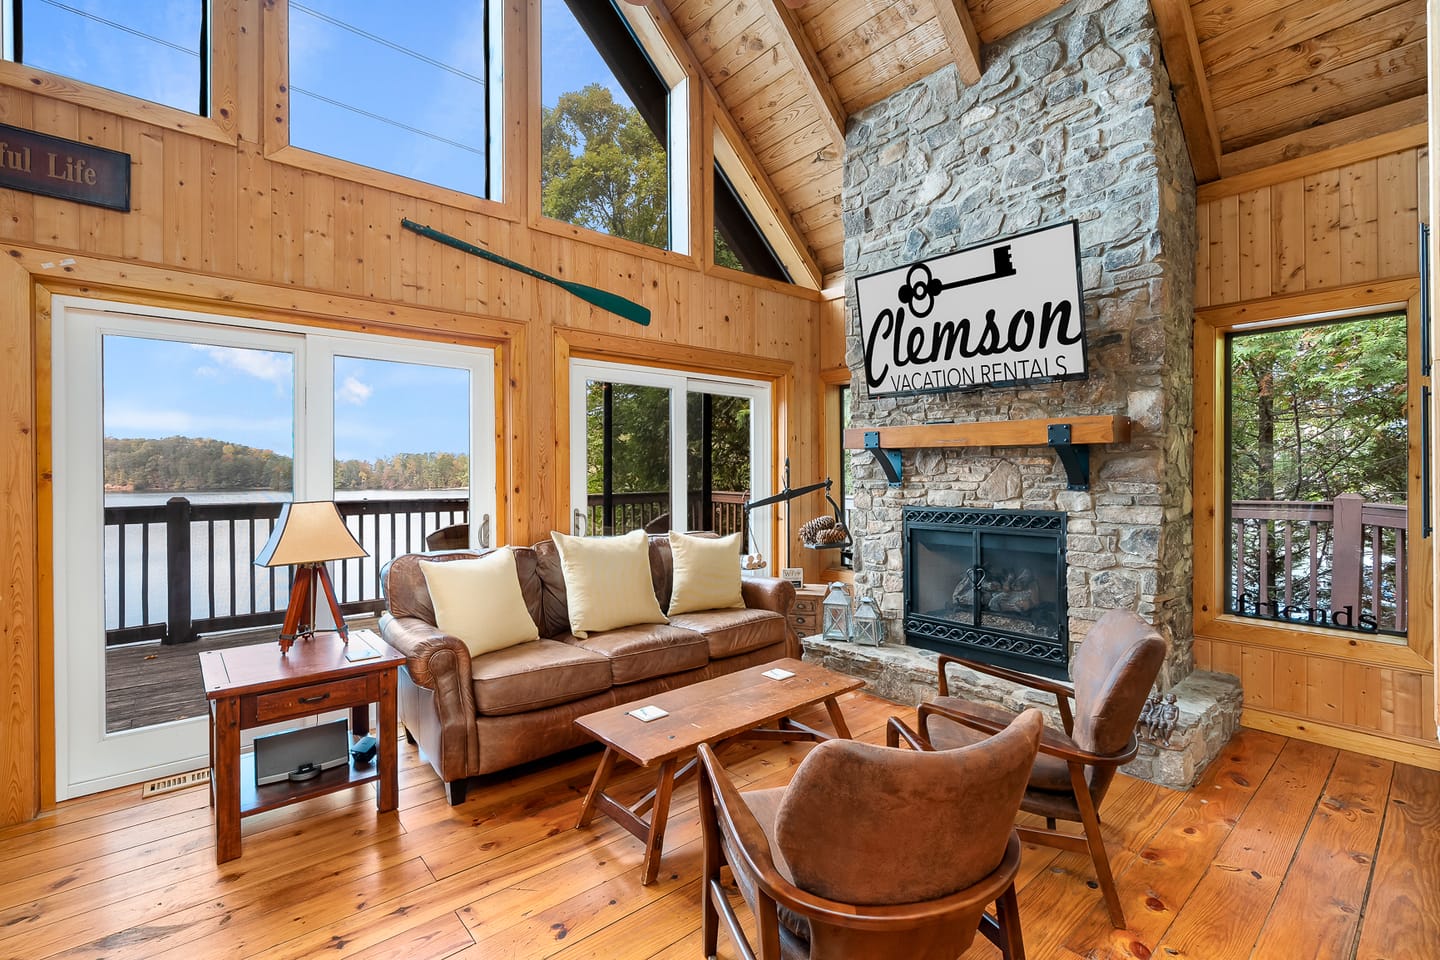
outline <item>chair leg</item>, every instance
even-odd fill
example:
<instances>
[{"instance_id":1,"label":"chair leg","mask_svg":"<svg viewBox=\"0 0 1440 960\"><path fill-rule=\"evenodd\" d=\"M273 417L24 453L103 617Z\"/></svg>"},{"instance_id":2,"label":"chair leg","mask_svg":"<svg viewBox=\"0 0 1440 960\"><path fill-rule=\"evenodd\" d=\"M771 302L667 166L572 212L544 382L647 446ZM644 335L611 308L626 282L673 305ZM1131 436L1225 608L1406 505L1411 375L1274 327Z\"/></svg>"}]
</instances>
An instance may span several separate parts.
<instances>
[{"instance_id":1,"label":"chair leg","mask_svg":"<svg viewBox=\"0 0 1440 960\"><path fill-rule=\"evenodd\" d=\"M1117 929L1124 929L1126 924L1117 888L1112 873L1097 814L1089 791L1077 791L1077 803L1081 816L1087 843L1097 875L1097 880L1105 900L1112 924Z\"/></svg>"},{"instance_id":2,"label":"chair leg","mask_svg":"<svg viewBox=\"0 0 1440 960\"><path fill-rule=\"evenodd\" d=\"M1055 819L1048 816L1045 820L1047 830L1053 831L1057 829L1057 824Z\"/></svg>"},{"instance_id":3,"label":"chair leg","mask_svg":"<svg viewBox=\"0 0 1440 960\"><path fill-rule=\"evenodd\" d=\"M461 804L465 801L468 790L468 778L462 777L449 783L448 787L449 801L450 805L455 806Z\"/></svg>"},{"instance_id":4,"label":"chair leg","mask_svg":"<svg viewBox=\"0 0 1440 960\"><path fill-rule=\"evenodd\" d=\"M412 746L416 746L417 742L414 737L408 729L402 727L407 743Z\"/></svg>"},{"instance_id":5,"label":"chair leg","mask_svg":"<svg viewBox=\"0 0 1440 960\"><path fill-rule=\"evenodd\" d=\"M999 944L1004 960L1025 960L1022 930L1020 924L1018 904L1013 881L996 901L996 916L1001 940Z\"/></svg>"}]
</instances>

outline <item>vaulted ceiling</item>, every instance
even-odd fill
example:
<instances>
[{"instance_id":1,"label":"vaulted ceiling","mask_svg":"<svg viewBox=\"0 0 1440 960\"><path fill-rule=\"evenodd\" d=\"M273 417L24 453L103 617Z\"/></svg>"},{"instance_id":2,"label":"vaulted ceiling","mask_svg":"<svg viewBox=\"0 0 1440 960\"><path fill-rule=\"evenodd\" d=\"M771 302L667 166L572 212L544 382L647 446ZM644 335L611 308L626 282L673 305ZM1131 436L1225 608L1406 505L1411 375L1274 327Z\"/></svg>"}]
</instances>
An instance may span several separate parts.
<instances>
[{"instance_id":1,"label":"vaulted ceiling","mask_svg":"<svg viewBox=\"0 0 1440 960\"><path fill-rule=\"evenodd\" d=\"M985 64L985 46L1062 7L1061 0L834 0L744 0L648 0L672 37L683 37L769 189L828 283L842 272L841 175L847 117L947 65L956 65L962 82L975 82ZM1202 183L1425 121L1425 0L1151 0L1198 180Z\"/></svg>"}]
</instances>

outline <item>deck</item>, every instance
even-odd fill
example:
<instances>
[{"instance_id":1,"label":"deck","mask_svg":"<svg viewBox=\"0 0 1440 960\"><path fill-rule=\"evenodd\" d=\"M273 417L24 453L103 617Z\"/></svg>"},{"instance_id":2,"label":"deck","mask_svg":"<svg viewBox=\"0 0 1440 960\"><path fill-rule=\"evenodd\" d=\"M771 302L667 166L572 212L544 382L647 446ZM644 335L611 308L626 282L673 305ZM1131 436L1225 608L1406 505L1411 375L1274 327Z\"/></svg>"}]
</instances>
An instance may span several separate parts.
<instances>
[{"instance_id":1,"label":"deck","mask_svg":"<svg viewBox=\"0 0 1440 960\"><path fill-rule=\"evenodd\" d=\"M699 831L694 783L677 790L659 883L639 886L640 843L606 819L581 832L572 827L599 752L572 754L472 786L466 804L451 808L432 769L402 742L400 812L380 817L365 787L246 819L242 858L216 867L212 815L202 788L142 800L134 787L64 804L35 821L0 830L0 957L198 960L207 957L528 958L631 960L700 958ZM1185 794L1121 777L1101 812L1131 930L1110 929L1085 856L1026 848L1018 893L1028 955L1033 960L1172 957L1194 960L1341 958L1424 960L1440 953L1440 774L1246 729L1239 734L1195 789ZM784 784L807 749L803 744L757 744L731 746L722 757L743 788ZM856 736L883 743L883 721L896 705L861 693L842 702ZM982 938L965 959L999 956ZM722 932L719 956L735 959L733 946Z\"/></svg>"}]
</instances>

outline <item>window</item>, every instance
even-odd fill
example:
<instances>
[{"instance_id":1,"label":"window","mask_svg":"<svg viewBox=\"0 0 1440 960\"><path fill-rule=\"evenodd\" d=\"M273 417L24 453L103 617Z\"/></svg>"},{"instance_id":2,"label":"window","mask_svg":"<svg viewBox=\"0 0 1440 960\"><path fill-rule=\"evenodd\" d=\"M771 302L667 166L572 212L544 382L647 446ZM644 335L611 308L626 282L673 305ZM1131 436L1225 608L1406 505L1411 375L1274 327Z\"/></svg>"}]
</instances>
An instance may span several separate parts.
<instances>
[{"instance_id":1,"label":"window","mask_svg":"<svg viewBox=\"0 0 1440 960\"><path fill-rule=\"evenodd\" d=\"M483 542L497 499L493 351L56 296L52 351L56 475L54 533L57 593L55 611L57 794L61 799L191 769L205 761L206 725L203 696L167 672L138 677L112 667L130 644L184 644L200 635L280 623L288 597L288 573L253 566L283 501L333 500L368 556L334 563L332 573L344 616L382 611L379 570L389 558L425 548L426 535L441 526L468 521L471 544Z\"/></svg>"},{"instance_id":2,"label":"window","mask_svg":"<svg viewBox=\"0 0 1440 960\"><path fill-rule=\"evenodd\" d=\"M1331 628L1378 637L1404 638L1408 625L1408 553L1419 546L1409 543L1409 473L1407 321L1403 311L1227 334L1224 343L1228 403L1225 442L1227 496L1225 610L1235 616Z\"/></svg>"},{"instance_id":3,"label":"window","mask_svg":"<svg viewBox=\"0 0 1440 960\"><path fill-rule=\"evenodd\" d=\"M715 185L714 194L714 261L718 265L785 282L791 279L766 237L757 225L718 161L714 168Z\"/></svg>"},{"instance_id":4,"label":"window","mask_svg":"<svg viewBox=\"0 0 1440 960\"><path fill-rule=\"evenodd\" d=\"M545 217L663 249L683 250L686 244L685 201L683 188L684 149L672 149L684 140L684 97L671 97L671 88L614 4L597 0L544 0L542 7L542 72L541 163L542 211Z\"/></svg>"},{"instance_id":5,"label":"window","mask_svg":"<svg viewBox=\"0 0 1440 960\"><path fill-rule=\"evenodd\" d=\"M742 534L743 552L767 553L769 540L769 524L753 518L747 528L744 504L769 494L770 456L767 437L770 421L770 387L760 382L721 377L701 377L655 368L642 368L589 360L571 361L571 532L580 535L621 534L640 527L654 534L676 529Z\"/></svg>"},{"instance_id":6,"label":"window","mask_svg":"<svg viewBox=\"0 0 1440 960\"><path fill-rule=\"evenodd\" d=\"M165 3L102 3L97 0L13 0L3 8L4 56L9 60L128 95L203 116L209 115L209 31L208 4L199 0Z\"/></svg>"},{"instance_id":7,"label":"window","mask_svg":"<svg viewBox=\"0 0 1440 960\"><path fill-rule=\"evenodd\" d=\"M342 0L293 0L288 4L290 145L478 197L492 197L497 164L491 164L492 113L498 113L498 83L492 83L491 43L497 33L491 4L474 0L446 0L421 4L357 3Z\"/></svg>"}]
</instances>

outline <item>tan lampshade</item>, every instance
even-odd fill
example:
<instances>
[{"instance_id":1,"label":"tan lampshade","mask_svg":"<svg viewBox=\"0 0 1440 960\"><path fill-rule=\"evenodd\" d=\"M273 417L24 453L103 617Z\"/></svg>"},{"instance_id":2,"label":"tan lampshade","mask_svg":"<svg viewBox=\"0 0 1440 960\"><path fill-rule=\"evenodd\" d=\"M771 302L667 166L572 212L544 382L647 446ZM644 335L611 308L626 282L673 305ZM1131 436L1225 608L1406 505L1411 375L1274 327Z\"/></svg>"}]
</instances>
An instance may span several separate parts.
<instances>
[{"instance_id":1,"label":"tan lampshade","mask_svg":"<svg viewBox=\"0 0 1440 960\"><path fill-rule=\"evenodd\" d=\"M256 566L275 567L365 557L369 554L356 540L346 526L332 501L291 502L284 505L269 539L254 560Z\"/></svg>"}]
</instances>

